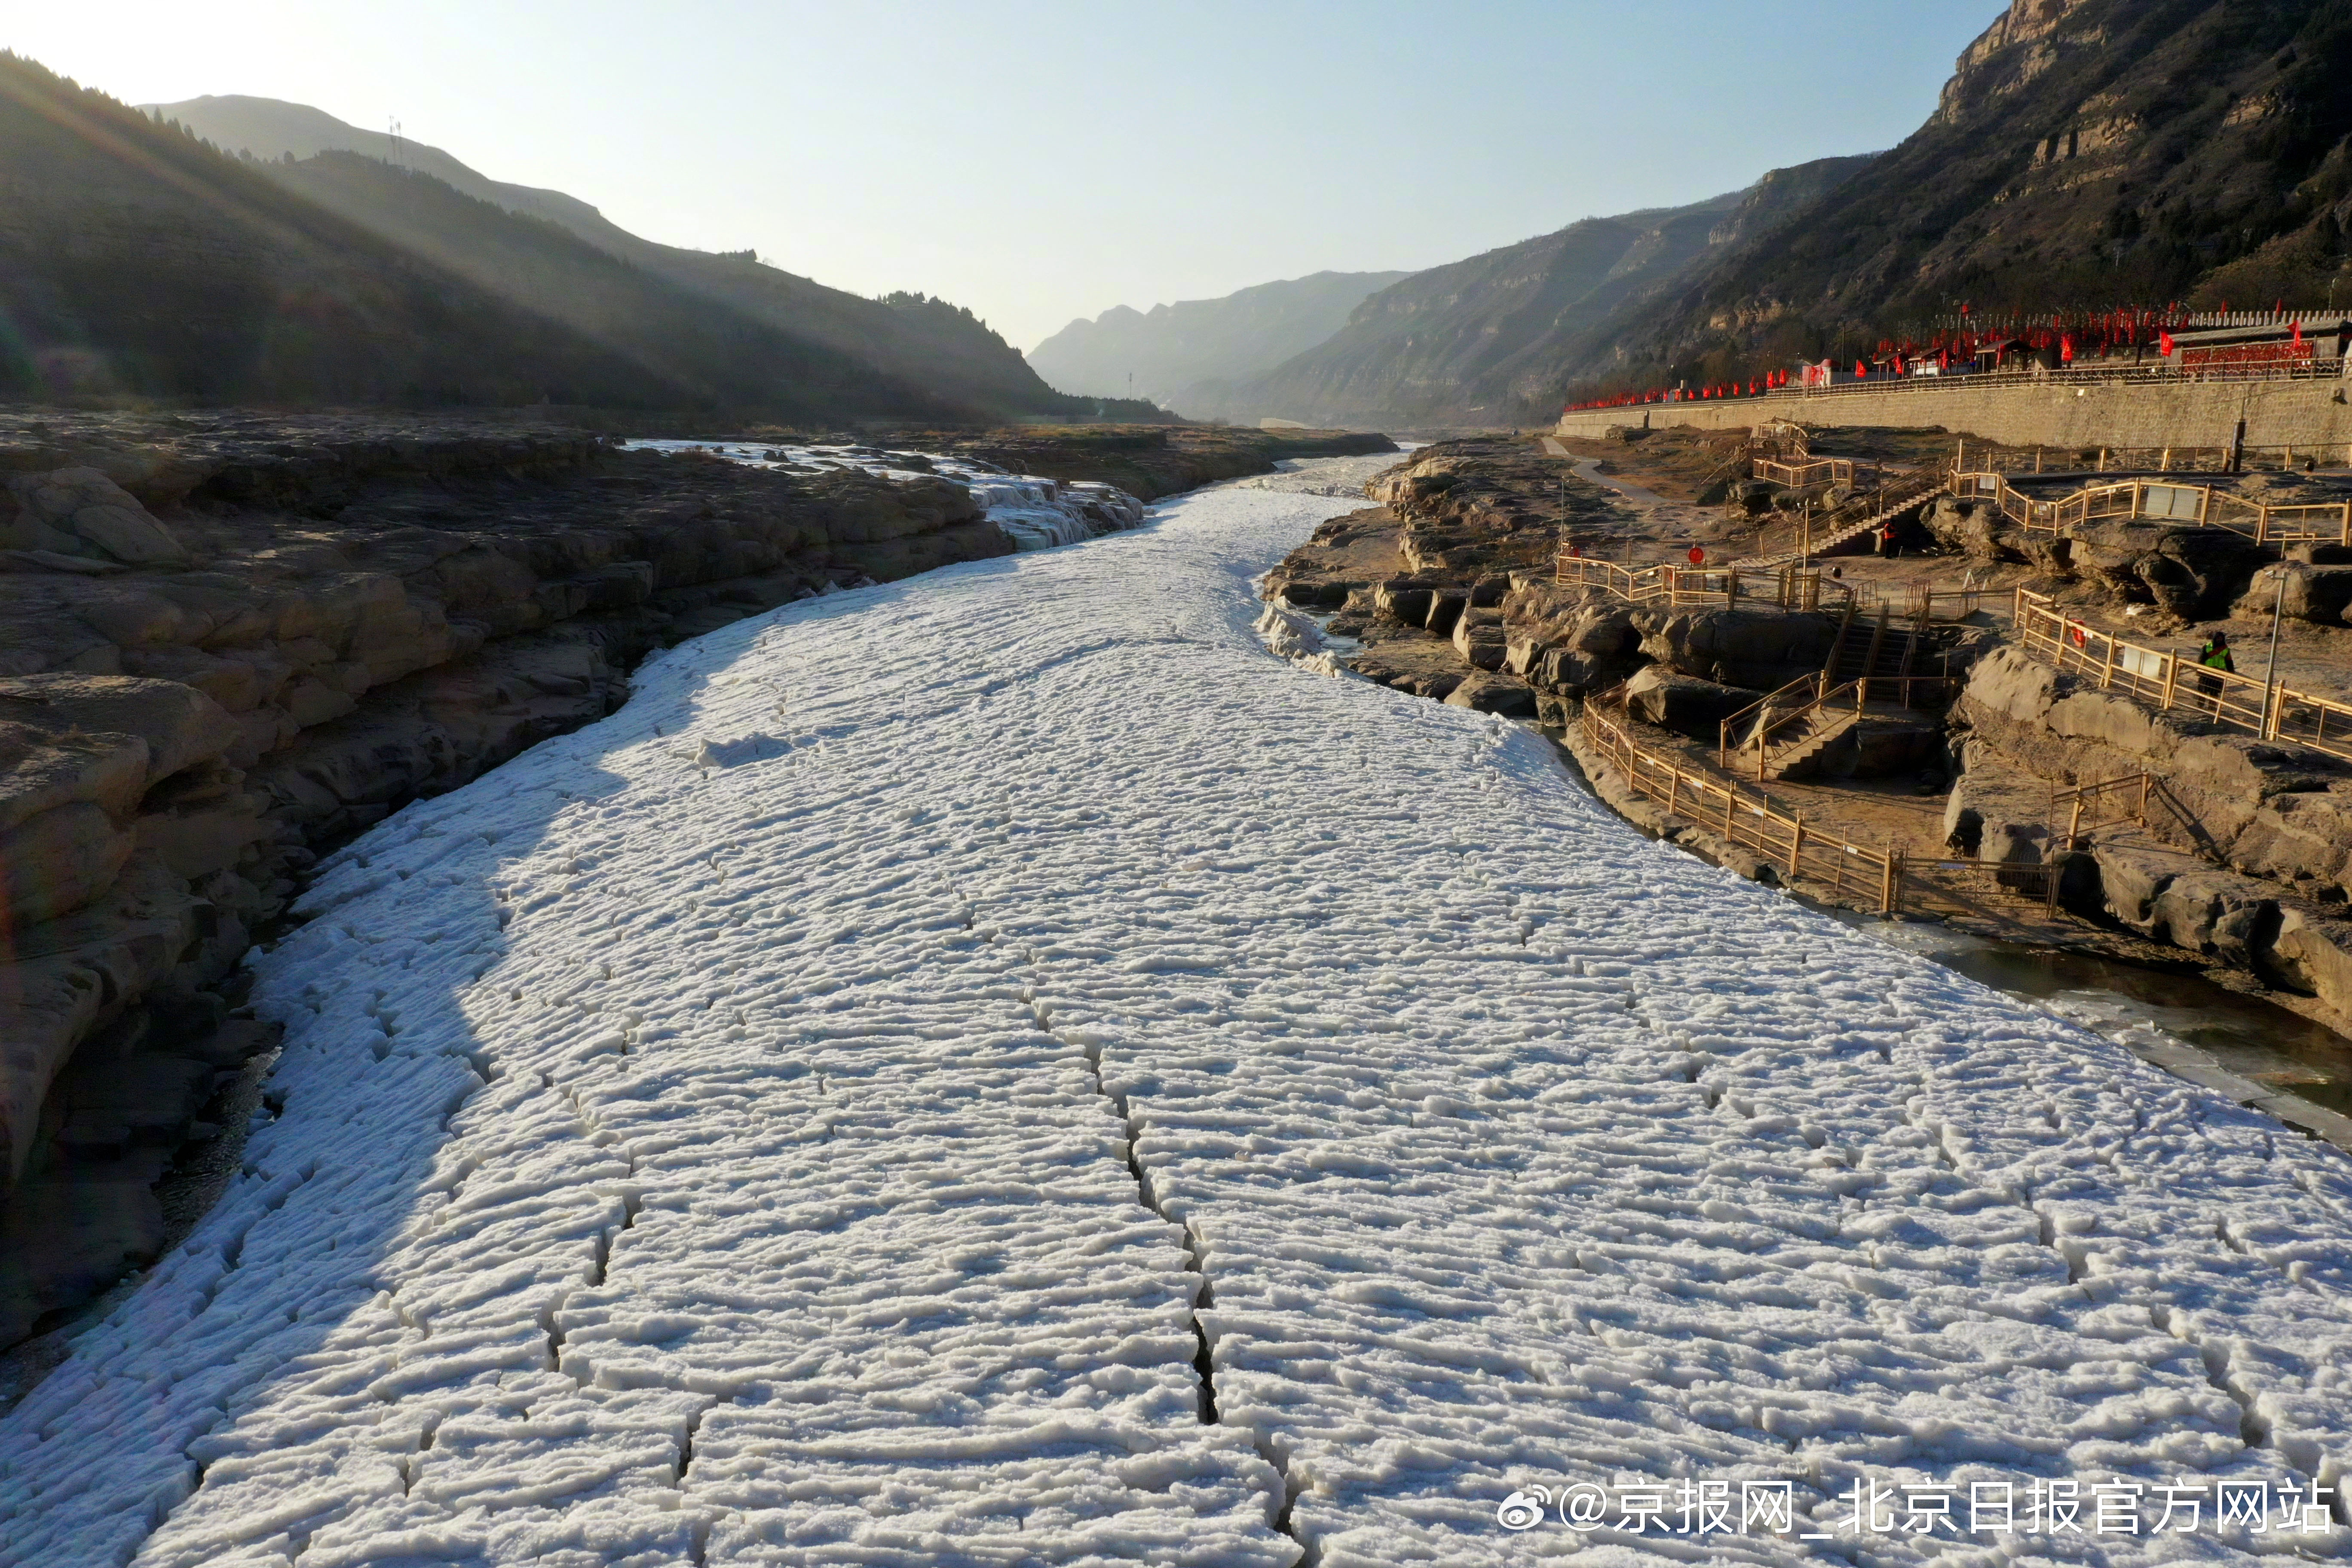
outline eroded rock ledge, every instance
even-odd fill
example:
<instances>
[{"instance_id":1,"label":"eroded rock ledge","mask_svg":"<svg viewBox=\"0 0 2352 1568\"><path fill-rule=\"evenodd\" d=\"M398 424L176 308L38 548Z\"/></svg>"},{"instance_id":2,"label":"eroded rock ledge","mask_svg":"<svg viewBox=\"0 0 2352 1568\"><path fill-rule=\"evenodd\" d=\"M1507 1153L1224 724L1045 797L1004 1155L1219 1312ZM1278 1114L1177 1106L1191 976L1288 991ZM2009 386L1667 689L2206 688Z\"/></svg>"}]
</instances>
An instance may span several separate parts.
<instances>
[{"instance_id":1,"label":"eroded rock ledge","mask_svg":"<svg viewBox=\"0 0 2352 1568\"><path fill-rule=\"evenodd\" d=\"M2053 790L2147 773L2156 780L2145 828L2114 827L2066 859L2060 900L2095 925L2166 944L2289 996L2312 999L2333 1028L2352 1017L2352 764L2306 747L2259 742L2177 710L2165 713L2009 647L2005 626L1927 627L1916 668L1964 681L1948 712L1865 721L1807 763L1808 783L1891 775L1950 784L1944 828L1948 847L1992 865L2043 860ZM1554 581L1555 515L1575 529L1597 500L1518 444L1490 440L1429 447L1366 487L1384 506L1328 521L1265 580L1267 597L1299 609L1334 611L1327 628L1362 644L1349 664L1368 679L1454 705L1567 725L1596 694L1617 693L1638 721L1712 747L1723 721L1786 683L1822 670L1840 642L1834 616L1768 606L1671 608ZM2340 546L2300 547L2273 563L2221 529L2102 523L2053 537L2011 529L1991 509L1946 497L1922 521L1922 531L1954 552L1953 577L1973 563L2029 564L2042 574L2029 584L2070 606L2140 611L2133 635L2202 636L2200 616L2256 647L2275 606L2289 629L2284 646L2333 687L2352 647L2343 619L2352 573ZM1652 831L1687 834L1693 825L1604 787L1609 803ZM1752 875L1769 874L1746 853L1717 843L1707 853Z\"/></svg>"},{"instance_id":2,"label":"eroded rock ledge","mask_svg":"<svg viewBox=\"0 0 2352 1568\"><path fill-rule=\"evenodd\" d=\"M5 1227L22 1233L27 1211L90 1216L28 1276L20 1247L0 1247L0 1345L119 1272L163 1234L150 1184L222 1075L269 1042L254 1028L218 1032L234 1001L217 992L255 934L280 913L311 856L417 796L451 789L546 737L595 719L618 704L629 668L647 651L805 595L1011 551L966 489L948 480L772 474L708 458L628 452L572 428L368 416L77 415L0 410L0 1173L16 1183Z\"/></svg>"}]
</instances>

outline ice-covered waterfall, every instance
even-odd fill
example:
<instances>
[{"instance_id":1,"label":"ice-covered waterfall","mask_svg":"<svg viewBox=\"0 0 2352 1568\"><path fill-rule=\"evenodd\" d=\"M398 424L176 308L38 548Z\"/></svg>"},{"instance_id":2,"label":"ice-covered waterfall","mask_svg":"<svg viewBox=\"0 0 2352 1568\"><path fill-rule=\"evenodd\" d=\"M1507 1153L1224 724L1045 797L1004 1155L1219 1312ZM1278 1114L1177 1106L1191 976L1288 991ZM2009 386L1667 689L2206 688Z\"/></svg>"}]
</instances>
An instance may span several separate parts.
<instances>
[{"instance_id":1,"label":"ice-covered waterfall","mask_svg":"<svg viewBox=\"0 0 2352 1568\"><path fill-rule=\"evenodd\" d=\"M807 474L849 468L896 480L938 476L964 485L985 510L986 515L1022 551L1050 548L1133 528L1142 521L1145 510L1140 500L1112 485L1014 474L981 460L939 454L841 444L801 446L744 441L640 440L625 443L627 447L673 451L698 450L755 467Z\"/></svg>"}]
</instances>

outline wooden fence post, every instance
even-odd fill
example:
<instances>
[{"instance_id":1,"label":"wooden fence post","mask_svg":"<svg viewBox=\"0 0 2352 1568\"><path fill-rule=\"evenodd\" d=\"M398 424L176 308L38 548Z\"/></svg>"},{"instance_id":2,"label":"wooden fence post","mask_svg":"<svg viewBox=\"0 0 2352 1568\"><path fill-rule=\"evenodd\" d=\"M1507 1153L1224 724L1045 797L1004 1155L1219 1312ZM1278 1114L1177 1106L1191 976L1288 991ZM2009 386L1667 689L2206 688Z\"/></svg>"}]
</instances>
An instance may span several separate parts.
<instances>
[{"instance_id":1,"label":"wooden fence post","mask_svg":"<svg viewBox=\"0 0 2352 1568\"><path fill-rule=\"evenodd\" d=\"M1902 858L1900 851L1890 846L1883 859L1881 898L1882 914L1891 916L1896 910L1900 876L1899 868Z\"/></svg>"},{"instance_id":2,"label":"wooden fence post","mask_svg":"<svg viewBox=\"0 0 2352 1568\"><path fill-rule=\"evenodd\" d=\"M1792 835L1788 870L1792 878L1797 876L1804 835L1801 811L1791 815Z\"/></svg>"}]
</instances>

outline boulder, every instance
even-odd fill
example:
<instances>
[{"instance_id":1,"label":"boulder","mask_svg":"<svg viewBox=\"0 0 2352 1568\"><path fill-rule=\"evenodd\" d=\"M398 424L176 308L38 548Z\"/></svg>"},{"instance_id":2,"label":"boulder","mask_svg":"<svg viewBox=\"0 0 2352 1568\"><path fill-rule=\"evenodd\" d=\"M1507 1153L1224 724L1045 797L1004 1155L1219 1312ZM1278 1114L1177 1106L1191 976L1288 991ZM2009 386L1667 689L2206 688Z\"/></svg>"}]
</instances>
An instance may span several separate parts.
<instances>
[{"instance_id":1,"label":"boulder","mask_svg":"<svg viewBox=\"0 0 2352 1568\"><path fill-rule=\"evenodd\" d=\"M2276 612L2287 618L2329 626L2343 625L2345 609L2352 605L2352 564L2320 565L2286 562L2265 565L2255 572L2248 586L2232 607L2232 615L2252 619L2265 619Z\"/></svg>"},{"instance_id":2,"label":"boulder","mask_svg":"<svg viewBox=\"0 0 2352 1568\"><path fill-rule=\"evenodd\" d=\"M2150 933L2232 967L2252 968L2257 952L2266 945L2278 918L2278 889L2263 882L2224 871L2198 869L2182 872L2164 886L2152 900Z\"/></svg>"},{"instance_id":3,"label":"boulder","mask_svg":"<svg viewBox=\"0 0 2352 1568\"><path fill-rule=\"evenodd\" d=\"M0 919L11 931L79 909L110 885L136 846L133 836L120 829L107 811L96 804L79 802L50 809L0 833Z\"/></svg>"},{"instance_id":4,"label":"boulder","mask_svg":"<svg viewBox=\"0 0 2352 1568\"><path fill-rule=\"evenodd\" d=\"M1560 647L1543 652L1524 673L1524 678L1542 692L1580 696L1614 686L1629 678L1639 667L1633 658L1596 657Z\"/></svg>"},{"instance_id":5,"label":"boulder","mask_svg":"<svg viewBox=\"0 0 2352 1568\"><path fill-rule=\"evenodd\" d=\"M1981 823L1976 858L1988 864L2038 865L2043 862L2050 835L2045 824L1987 816Z\"/></svg>"},{"instance_id":6,"label":"boulder","mask_svg":"<svg viewBox=\"0 0 2352 1568\"><path fill-rule=\"evenodd\" d=\"M133 566L184 565L190 557L187 549L132 496L95 468L72 468L11 479L7 487L19 510L14 522L0 526L0 547L97 557Z\"/></svg>"},{"instance_id":7,"label":"boulder","mask_svg":"<svg viewBox=\"0 0 2352 1568\"><path fill-rule=\"evenodd\" d=\"M2228 530L2119 519L2090 521L2070 528L2071 563L2077 574L2117 598L2133 602L2152 602L2185 621L2205 620L2222 615L2265 558L2261 547Z\"/></svg>"},{"instance_id":8,"label":"boulder","mask_svg":"<svg viewBox=\"0 0 2352 1568\"><path fill-rule=\"evenodd\" d=\"M1741 607L1690 609L1635 608L1631 622L1640 636L1640 652L1686 675L1769 690L1822 668L1837 635L1834 618L1818 613Z\"/></svg>"},{"instance_id":9,"label":"boulder","mask_svg":"<svg viewBox=\"0 0 2352 1568\"><path fill-rule=\"evenodd\" d=\"M1637 671L1624 685L1629 705L1650 723L1710 742L1718 738L1720 722L1756 701L1757 692L1674 672L1663 666L1650 665Z\"/></svg>"},{"instance_id":10,"label":"boulder","mask_svg":"<svg viewBox=\"0 0 2352 1568\"><path fill-rule=\"evenodd\" d=\"M2194 862L2176 853L2099 843L2095 848L2107 911L2121 923L2145 936L2158 936L2158 899L2182 871L2199 868Z\"/></svg>"},{"instance_id":11,"label":"boulder","mask_svg":"<svg viewBox=\"0 0 2352 1568\"><path fill-rule=\"evenodd\" d=\"M2229 846L2231 867L2246 874L2296 884L2315 884L2352 895L2352 783L2340 782L2323 789L2283 791L2270 795L2252 810L2252 819Z\"/></svg>"},{"instance_id":12,"label":"boulder","mask_svg":"<svg viewBox=\"0 0 2352 1568\"><path fill-rule=\"evenodd\" d=\"M2352 1016L2352 921L2322 912L2297 900L2282 904L2276 929L2258 954L2259 967L2267 977L2289 989L2314 995L2341 1014Z\"/></svg>"},{"instance_id":13,"label":"boulder","mask_svg":"<svg viewBox=\"0 0 2352 1568\"><path fill-rule=\"evenodd\" d=\"M1465 608L1453 628L1453 641L1457 651L1475 668L1490 671L1502 669L1507 650L1503 613L1498 609Z\"/></svg>"},{"instance_id":14,"label":"boulder","mask_svg":"<svg viewBox=\"0 0 2352 1568\"><path fill-rule=\"evenodd\" d=\"M1425 626L1429 620L1435 591L1426 584L1408 579L1392 579L1373 585L1372 601L1377 612L1410 626Z\"/></svg>"},{"instance_id":15,"label":"boulder","mask_svg":"<svg viewBox=\"0 0 2352 1568\"><path fill-rule=\"evenodd\" d=\"M43 732L52 738L91 734L138 737L148 750L145 783L150 785L197 762L217 756L234 743L240 732L228 713L201 691L172 680L47 673L0 679L0 721Z\"/></svg>"},{"instance_id":16,"label":"boulder","mask_svg":"<svg viewBox=\"0 0 2352 1568\"><path fill-rule=\"evenodd\" d=\"M1996 531L2002 520L2000 512L1988 502L1947 494L1937 498L1921 515L1921 524L1939 543L1980 560L1998 560L2006 553L1999 542Z\"/></svg>"},{"instance_id":17,"label":"boulder","mask_svg":"<svg viewBox=\"0 0 2352 1568\"><path fill-rule=\"evenodd\" d=\"M1971 672L1964 691L1964 701L2025 725L2041 725L2056 698L2058 673L2055 668L2039 660L2012 647L2001 647L1979 660Z\"/></svg>"},{"instance_id":18,"label":"boulder","mask_svg":"<svg viewBox=\"0 0 2352 1568\"><path fill-rule=\"evenodd\" d=\"M1534 719L1538 715L1535 691L1522 679L1505 673L1481 670L1465 677L1444 699L1446 705L1523 719Z\"/></svg>"}]
</instances>

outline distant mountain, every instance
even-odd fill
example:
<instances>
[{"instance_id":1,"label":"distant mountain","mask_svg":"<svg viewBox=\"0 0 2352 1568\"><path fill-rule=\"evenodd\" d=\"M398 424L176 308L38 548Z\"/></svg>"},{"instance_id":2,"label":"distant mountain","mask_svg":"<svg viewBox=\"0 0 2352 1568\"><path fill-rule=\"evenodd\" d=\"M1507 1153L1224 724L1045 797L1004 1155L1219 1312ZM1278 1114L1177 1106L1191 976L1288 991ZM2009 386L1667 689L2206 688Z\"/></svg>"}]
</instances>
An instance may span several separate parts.
<instances>
[{"instance_id":1,"label":"distant mountain","mask_svg":"<svg viewBox=\"0 0 2352 1568\"><path fill-rule=\"evenodd\" d=\"M622 243L635 238L604 220L595 207L562 193L489 180L440 149L383 132L358 129L316 108L271 99L225 94L170 103L136 106L150 116L175 122L228 153L247 152L262 160L308 159L326 152L349 152L434 177L466 195L515 212L555 221L594 244L604 238ZM614 249L614 243L601 243L599 248Z\"/></svg>"},{"instance_id":2,"label":"distant mountain","mask_svg":"<svg viewBox=\"0 0 2352 1568\"><path fill-rule=\"evenodd\" d=\"M1582 220L1561 230L1418 273L1368 297L1328 341L1230 389L1209 413L1243 420L1270 416L1335 425L1517 425L1550 417L1570 381L1610 363L1615 336L1631 312L1711 258L1761 235L1870 163L1865 156L1828 159L1770 173L1748 188L1684 206Z\"/></svg>"},{"instance_id":3,"label":"distant mountain","mask_svg":"<svg viewBox=\"0 0 2352 1568\"><path fill-rule=\"evenodd\" d=\"M1714 380L1826 353L1849 353L1967 303L1979 312L2229 301L2240 305L2352 303L2352 4L2334 0L2015 0L1958 59L1936 111L1916 133L1823 196L1769 243L1738 247L1650 303L1619 332L1613 382Z\"/></svg>"},{"instance_id":4,"label":"distant mountain","mask_svg":"<svg viewBox=\"0 0 2352 1568\"><path fill-rule=\"evenodd\" d=\"M1026 358L1041 375L1067 392L1114 396L1148 395L1182 414L1226 396L1232 383L1264 372L1331 337L1367 296L1411 276L1406 272L1324 273L1260 285L1218 299L1156 305L1147 313L1121 305L1091 321L1076 320L1031 351Z\"/></svg>"},{"instance_id":5,"label":"distant mountain","mask_svg":"<svg viewBox=\"0 0 2352 1568\"><path fill-rule=\"evenodd\" d=\"M545 223L476 201L436 181L342 153L267 172L9 53L0 53L0 398L102 400L133 397L286 405L567 403L614 408L754 410L787 419L970 417L971 409L856 358L676 288ZM388 238L385 226L361 226L293 188L302 181L379 193L381 202L413 215L409 229L446 237L436 247Z\"/></svg>"},{"instance_id":6,"label":"distant mountain","mask_svg":"<svg viewBox=\"0 0 2352 1568\"><path fill-rule=\"evenodd\" d=\"M607 221L594 206L562 193L492 181L438 148L353 127L313 108L268 99L229 96L145 106L148 112L234 153L250 153L259 171L397 245L426 244L429 253L490 286L502 275L505 251L494 245L473 264L464 258L471 228L425 216L401 185L378 178L363 164L388 164L508 212L540 220L698 299L804 342L866 363L883 377L921 389L930 399L994 416L1026 414L1076 415L1093 410L1094 402L1064 396L1043 382L1016 351L964 309L915 293L869 300L761 263L751 253L712 254L647 241Z\"/></svg>"}]
</instances>

